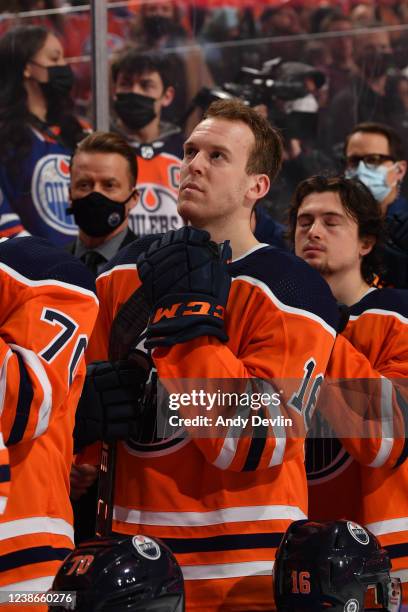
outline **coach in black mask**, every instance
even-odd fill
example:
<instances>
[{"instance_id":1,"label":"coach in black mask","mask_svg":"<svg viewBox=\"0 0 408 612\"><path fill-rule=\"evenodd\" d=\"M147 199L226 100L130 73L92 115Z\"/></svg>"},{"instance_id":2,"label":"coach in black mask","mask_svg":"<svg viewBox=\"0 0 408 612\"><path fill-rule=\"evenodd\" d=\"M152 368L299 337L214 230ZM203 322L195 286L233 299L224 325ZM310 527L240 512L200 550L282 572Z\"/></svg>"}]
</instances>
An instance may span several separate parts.
<instances>
[{"instance_id":1,"label":"coach in black mask","mask_svg":"<svg viewBox=\"0 0 408 612\"><path fill-rule=\"evenodd\" d=\"M82 259L87 266L97 275L107 261L113 257L119 249L133 241L137 236L128 227L128 218L130 210L136 206L138 199L138 192L136 188L137 172L137 162L133 150L123 138L117 134L106 132L94 132L79 143L71 160L71 175L70 194L71 206L69 210L79 228L78 238L68 247L73 254Z\"/></svg>"}]
</instances>

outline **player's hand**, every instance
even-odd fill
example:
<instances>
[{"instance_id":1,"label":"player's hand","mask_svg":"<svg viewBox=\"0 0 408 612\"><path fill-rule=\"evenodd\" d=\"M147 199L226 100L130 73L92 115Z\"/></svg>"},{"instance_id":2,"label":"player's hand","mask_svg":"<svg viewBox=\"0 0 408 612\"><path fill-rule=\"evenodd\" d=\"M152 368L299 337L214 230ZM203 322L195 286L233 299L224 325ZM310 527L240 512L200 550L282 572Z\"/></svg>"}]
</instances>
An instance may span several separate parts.
<instances>
[{"instance_id":1,"label":"player's hand","mask_svg":"<svg viewBox=\"0 0 408 612\"><path fill-rule=\"evenodd\" d=\"M111 442L118 440L125 440L137 434L141 417L142 405L145 384L149 372L134 361L119 361L115 362L101 361L88 366L83 390L77 407L74 432L74 449L76 453L86 446L100 440Z\"/></svg>"},{"instance_id":2,"label":"player's hand","mask_svg":"<svg viewBox=\"0 0 408 612\"><path fill-rule=\"evenodd\" d=\"M167 233L156 241L138 258L137 265L139 277L142 281L144 292L152 309L147 331L146 347L169 346L205 335L215 336L224 342L228 340L224 327L224 315L229 293L231 279L227 269L227 260L232 256L228 241L219 246L211 240L208 232L188 226Z\"/></svg>"},{"instance_id":3,"label":"player's hand","mask_svg":"<svg viewBox=\"0 0 408 612\"><path fill-rule=\"evenodd\" d=\"M73 464L71 468L70 477L70 496L73 501L75 501L79 499L97 479L99 471L97 467L89 464L85 464L79 465Z\"/></svg>"}]
</instances>

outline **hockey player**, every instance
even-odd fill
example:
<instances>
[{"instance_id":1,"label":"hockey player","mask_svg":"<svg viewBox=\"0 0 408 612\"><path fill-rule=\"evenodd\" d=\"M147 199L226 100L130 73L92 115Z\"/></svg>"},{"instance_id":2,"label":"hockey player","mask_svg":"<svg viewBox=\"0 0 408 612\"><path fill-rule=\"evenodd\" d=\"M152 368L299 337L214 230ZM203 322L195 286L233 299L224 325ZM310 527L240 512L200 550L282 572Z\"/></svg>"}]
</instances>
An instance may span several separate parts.
<instances>
[{"instance_id":1,"label":"hockey player","mask_svg":"<svg viewBox=\"0 0 408 612\"><path fill-rule=\"evenodd\" d=\"M0 267L1 289L0 345L1 449L9 454L9 467L3 461L0 470L2 496L0 500L0 591L45 591L50 588L54 576L64 558L73 547L72 513L69 498L69 475L73 450L72 435L75 411L83 383L85 368L83 357L97 314L98 304L92 275L79 260L35 236L3 240L0 244Z\"/></svg>"},{"instance_id":2,"label":"hockey player","mask_svg":"<svg viewBox=\"0 0 408 612\"><path fill-rule=\"evenodd\" d=\"M210 379L293 378L301 385L306 374L310 389L297 409L287 408L294 418L300 412L302 420L306 403L312 403L325 371L335 338L338 319L337 306L324 280L302 261L286 252L258 243L250 229L251 211L256 201L265 195L278 172L282 154L280 137L267 121L239 101L224 101L213 104L185 143L177 212L193 225L165 235L149 247L137 241L122 251L97 281L101 310L89 350L89 359L108 359L109 330L121 306L141 285L152 312L147 329L147 346L152 348L153 360L161 379ZM116 474L113 531L127 534L140 533L161 538L175 554L184 574L187 610L243 612L273 609L271 574L275 550L289 522L307 515L307 500L302 438L291 437L289 429L266 427L262 434L251 429L239 437L197 438L192 430L166 439L147 435L146 429L155 416L154 406L140 424L141 436L119 443ZM182 304L198 299L214 306L192 316L170 316ZM233 259L227 268L210 238L217 243L230 239ZM280 409L269 407L264 414L280 414ZM142 249L140 265L134 270Z\"/></svg>"},{"instance_id":3,"label":"hockey player","mask_svg":"<svg viewBox=\"0 0 408 612\"><path fill-rule=\"evenodd\" d=\"M350 319L342 334L369 360L374 370L386 379L395 379L399 386L408 375L408 300L404 291L390 288L379 289L370 286L378 269L378 255L383 234L383 223L378 205L366 187L355 179L313 177L301 183L295 192L290 213L290 222L296 253L322 274L329 284L336 299L350 308ZM405 545L408 535L408 499L406 493L408 478L408 466L405 461L406 450L402 439L393 444L392 431L375 459L366 465L357 464L335 441L327 441L324 460L317 466L309 466L310 519L319 520L346 518L354 520L369 528L387 549L392 560L393 572L403 581L404 599L407 600L408 561ZM340 372L334 358L328 371L338 378L350 375L350 364L345 361L343 372ZM403 398L408 388L402 384L398 398L402 409L407 410ZM368 440L362 440L361 461L367 453ZM399 456L393 454L396 446L400 448ZM360 371L353 376L362 376Z\"/></svg>"}]
</instances>

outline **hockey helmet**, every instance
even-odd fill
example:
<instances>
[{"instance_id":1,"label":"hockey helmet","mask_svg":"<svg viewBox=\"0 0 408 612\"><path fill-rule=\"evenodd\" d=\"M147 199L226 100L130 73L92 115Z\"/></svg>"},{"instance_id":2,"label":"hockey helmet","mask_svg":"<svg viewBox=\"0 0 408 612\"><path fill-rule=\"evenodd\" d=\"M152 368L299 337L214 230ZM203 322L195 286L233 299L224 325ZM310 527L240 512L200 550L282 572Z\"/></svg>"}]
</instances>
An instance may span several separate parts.
<instances>
[{"instance_id":1,"label":"hockey helmet","mask_svg":"<svg viewBox=\"0 0 408 612\"><path fill-rule=\"evenodd\" d=\"M70 596L61 605L48 608L53 611L74 610L81 612L184 612L184 586L182 572L175 558L168 547L160 540L141 535L116 537L98 538L82 543L67 556L55 577L52 587L52 591L76 593L73 601Z\"/></svg>"},{"instance_id":2,"label":"hockey helmet","mask_svg":"<svg viewBox=\"0 0 408 612\"><path fill-rule=\"evenodd\" d=\"M399 580L390 577L391 564L386 550L381 547L376 537L370 532L356 523L345 520L321 523L303 520L293 522L287 530L277 551L274 569L274 589L277 608L280 612L299 612L324 610L328 612L361 612L365 610L381 610L391 612L396 612L400 609L401 597L401 584Z\"/></svg>"}]
</instances>

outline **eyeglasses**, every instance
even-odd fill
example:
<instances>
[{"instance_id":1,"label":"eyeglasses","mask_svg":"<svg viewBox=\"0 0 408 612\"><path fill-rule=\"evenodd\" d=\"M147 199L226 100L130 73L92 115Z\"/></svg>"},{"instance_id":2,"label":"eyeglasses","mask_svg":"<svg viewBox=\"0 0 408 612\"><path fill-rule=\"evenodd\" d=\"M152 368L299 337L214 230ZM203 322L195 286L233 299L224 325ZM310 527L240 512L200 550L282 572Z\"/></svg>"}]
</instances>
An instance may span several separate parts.
<instances>
[{"instance_id":1,"label":"eyeglasses","mask_svg":"<svg viewBox=\"0 0 408 612\"><path fill-rule=\"evenodd\" d=\"M362 160L366 166L371 169L374 169L381 165L387 161L396 161L395 157L389 155L381 154L369 154L361 156L353 155L344 158L346 169L356 169Z\"/></svg>"}]
</instances>

